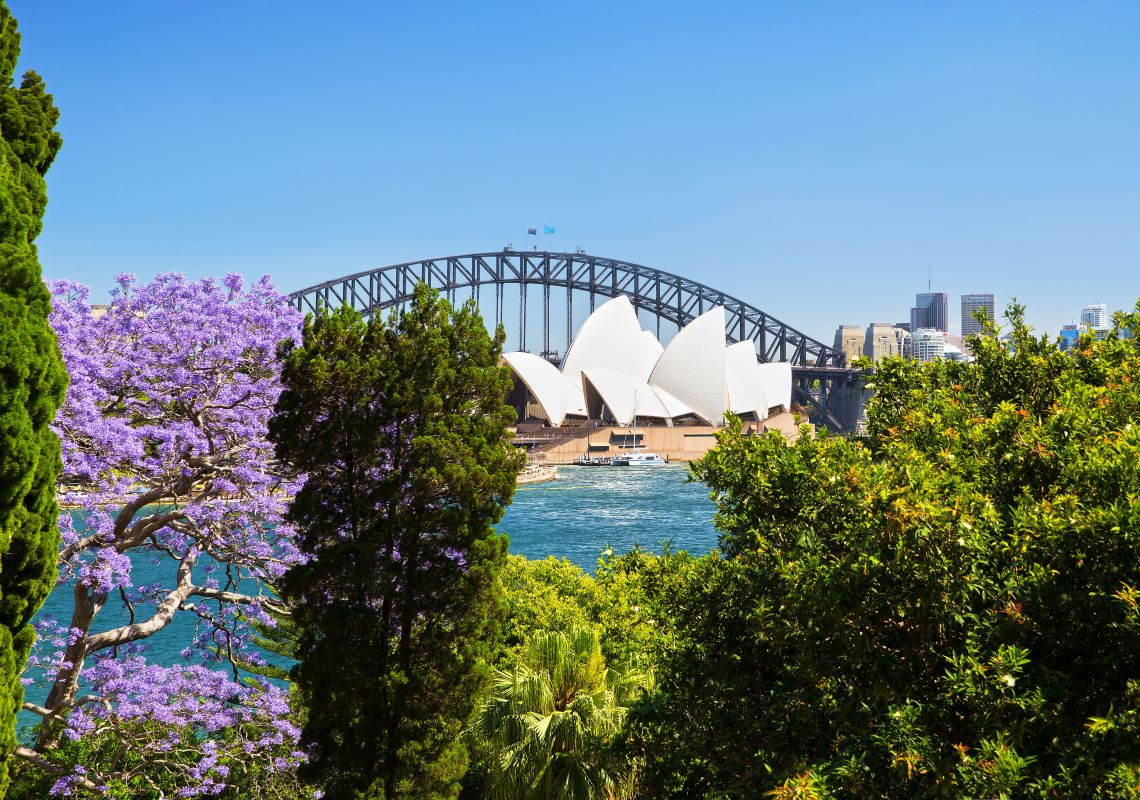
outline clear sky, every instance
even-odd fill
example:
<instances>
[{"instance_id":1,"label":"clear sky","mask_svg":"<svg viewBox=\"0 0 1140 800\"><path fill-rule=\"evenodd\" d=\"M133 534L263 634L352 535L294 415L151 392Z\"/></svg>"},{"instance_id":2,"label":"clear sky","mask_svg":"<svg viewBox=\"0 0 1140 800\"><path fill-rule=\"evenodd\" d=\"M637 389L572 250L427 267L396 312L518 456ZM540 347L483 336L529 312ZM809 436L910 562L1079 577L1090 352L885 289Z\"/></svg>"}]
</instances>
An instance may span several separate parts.
<instances>
[{"instance_id":1,"label":"clear sky","mask_svg":"<svg viewBox=\"0 0 1140 800\"><path fill-rule=\"evenodd\" d=\"M40 245L45 275L82 280L104 295L115 272L272 275L284 291L387 263L530 244L527 226L556 226L550 249L586 250L676 272L729 292L828 343L838 323L903 320L932 269L934 290L950 293L955 328L959 293L985 291L1027 302L1035 327L1054 331L1092 301L1130 308L1140 292L1140 2L887 3L446 2L243 0L8 0L24 35L21 69L37 69L60 106L64 147L49 175L49 208Z\"/></svg>"}]
</instances>

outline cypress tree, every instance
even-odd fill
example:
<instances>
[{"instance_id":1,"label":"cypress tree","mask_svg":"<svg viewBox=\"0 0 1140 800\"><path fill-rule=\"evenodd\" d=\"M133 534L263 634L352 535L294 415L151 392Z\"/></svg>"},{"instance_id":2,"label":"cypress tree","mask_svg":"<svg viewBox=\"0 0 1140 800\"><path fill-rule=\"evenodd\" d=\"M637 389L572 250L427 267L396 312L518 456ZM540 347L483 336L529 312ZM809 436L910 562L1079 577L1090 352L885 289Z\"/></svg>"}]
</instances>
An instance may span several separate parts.
<instances>
[{"instance_id":1,"label":"cypress tree","mask_svg":"<svg viewBox=\"0 0 1140 800\"><path fill-rule=\"evenodd\" d=\"M498 573L505 560L506 540L492 529L512 496L521 460L507 433L515 413L505 404L510 374L498 364L504 333L490 337L472 302L457 310L421 284L407 313L366 321L349 308L308 318L300 345L284 344L283 392L270 431L280 457L308 476L291 507L290 518L311 561L286 573L282 586L300 633L294 681L307 709L304 737L311 754L302 777L325 788L327 800L455 797L467 762L460 736L490 678L487 665L502 624Z\"/></svg>"},{"instance_id":2,"label":"cypress tree","mask_svg":"<svg viewBox=\"0 0 1140 800\"><path fill-rule=\"evenodd\" d=\"M61 465L59 442L49 426L63 400L67 377L49 321L50 296L42 281L34 240L40 231L47 198L44 177L62 142L54 127L59 115L38 74L26 72L18 88L12 85L20 44L15 20L0 0L0 716L0 797L7 791L8 758L15 748L15 716L24 698L19 679L35 635L29 621L49 594L55 578L58 536L55 488Z\"/></svg>"}]
</instances>

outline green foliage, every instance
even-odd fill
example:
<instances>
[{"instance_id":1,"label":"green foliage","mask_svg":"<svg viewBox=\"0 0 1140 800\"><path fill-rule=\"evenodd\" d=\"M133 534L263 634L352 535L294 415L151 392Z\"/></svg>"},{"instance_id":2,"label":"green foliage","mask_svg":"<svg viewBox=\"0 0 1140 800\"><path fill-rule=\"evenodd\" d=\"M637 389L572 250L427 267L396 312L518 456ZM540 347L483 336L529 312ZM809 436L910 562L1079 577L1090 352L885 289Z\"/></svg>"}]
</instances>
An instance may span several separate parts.
<instances>
[{"instance_id":1,"label":"green foliage","mask_svg":"<svg viewBox=\"0 0 1140 800\"><path fill-rule=\"evenodd\" d=\"M299 643L301 632L289 611L274 604L265 610L274 623L272 624L250 617L245 618L253 633L250 641L259 651L279 657L280 661L293 662L297 660ZM281 681L286 681L290 679L291 670L276 663L255 663L239 654L235 654L235 663L242 670L250 674Z\"/></svg>"},{"instance_id":2,"label":"green foliage","mask_svg":"<svg viewBox=\"0 0 1140 800\"><path fill-rule=\"evenodd\" d=\"M1126 335L1083 341L1072 357L1031 333L1014 305L1008 342L987 335L973 340L977 363L922 365L891 359L876 366L866 441L804 437L790 447L777 435L747 437L733 427L694 471L715 493L723 555L701 559L665 604L677 638L660 663L660 690L633 715L635 744L647 754L647 795L665 797L1135 797L1140 785L1140 432L1140 311L1117 318Z\"/></svg>"},{"instance_id":3,"label":"green foliage","mask_svg":"<svg viewBox=\"0 0 1140 800\"><path fill-rule=\"evenodd\" d=\"M596 623L604 603L602 591L595 580L570 561L551 557L540 560L529 560L522 556L508 555L502 574L503 596L504 600L503 649L495 660L497 666L510 666L515 662L530 638L539 632L565 630L573 627L587 627Z\"/></svg>"},{"instance_id":4,"label":"green foliage","mask_svg":"<svg viewBox=\"0 0 1140 800\"><path fill-rule=\"evenodd\" d=\"M20 43L16 23L5 5L0 1L0 579L0 797L8 784L8 754L15 750L15 715L24 700L19 679L35 635L29 621L45 600L54 582L58 539L55 485L61 467L59 443L49 427L63 399L67 378L48 320L51 301L42 280L33 240L39 232L47 198L44 176L61 144L60 135L53 130L58 114L39 77L29 71L18 89L11 86Z\"/></svg>"},{"instance_id":5,"label":"green foliage","mask_svg":"<svg viewBox=\"0 0 1140 800\"><path fill-rule=\"evenodd\" d=\"M616 555L607 545L592 576L567 560L550 558L533 561L510 555L503 573L505 608L503 647L495 663L501 672L511 672L521 663L527 663L528 641L554 632L585 628L597 634L601 656L609 663L623 664L633 674L650 676L659 653L664 652L671 638L662 598L670 597L698 561L685 553L668 552L659 557L636 548L628 554ZM473 764L464 779L463 798L482 798L487 795L489 782L499 769L498 747L485 736L471 738ZM627 766L638 762L638 754L624 747L624 722L610 742L595 745L609 753L589 753L583 757L607 759Z\"/></svg>"},{"instance_id":6,"label":"green foliage","mask_svg":"<svg viewBox=\"0 0 1140 800\"><path fill-rule=\"evenodd\" d=\"M668 549L661 555L652 554L636 547L627 554L615 555L608 546L599 560L595 578L602 590L603 601L596 620L602 634L603 651L608 659L617 663L636 664L651 670L673 639L672 623L667 614L668 604L677 590L687 584L698 560L686 552Z\"/></svg>"},{"instance_id":7,"label":"green foliage","mask_svg":"<svg viewBox=\"0 0 1140 800\"><path fill-rule=\"evenodd\" d=\"M421 285L406 313L365 321L349 308L307 319L301 344L284 346L283 393L270 429L280 456L308 478L291 506L290 521L298 527L300 546L313 560L288 572L280 586L300 632L294 681L308 713L303 734L313 753L302 777L325 786L327 798L453 798L467 763L460 735L490 677L486 664L496 652L502 621L500 573L507 544L492 528L512 496L523 456L510 444L509 372L498 365L504 335L489 336L472 302L457 310Z\"/></svg>"},{"instance_id":8,"label":"green foliage","mask_svg":"<svg viewBox=\"0 0 1140 800\"><path fill-rule=\"evenodd\" d=\"M630 553L617 555L607 546L602 553L593 577L566 559L529 560L520 556L509 556L503 574L505 606L503 648L494 664L506 668L514 664L527 640L537 633L579 627L593 627L598 630L603 654L607 661L651 668L669 636L668 621L661 612L661 599L670 595L684 579L696 560L686 553L669 551L659 556L635 547Z\"/></svg>"},{"instance_id":9,"label":"green foliage","mask_svg":"<svg viewBox=\"0 0 1140 800\"><path fill-rule=\"evenodd\" d=\"M636 787L635 761L609 746L621 733L628 707L651 683L650 674L636 669L607 668L596 629L574 626L564 632L538 632L528 640L514 668L496 671L492 690L472 724L470 735L490 753L490 773L484 796L498 800L615 800L632 796Z\"/></svg>"}]
</instances>

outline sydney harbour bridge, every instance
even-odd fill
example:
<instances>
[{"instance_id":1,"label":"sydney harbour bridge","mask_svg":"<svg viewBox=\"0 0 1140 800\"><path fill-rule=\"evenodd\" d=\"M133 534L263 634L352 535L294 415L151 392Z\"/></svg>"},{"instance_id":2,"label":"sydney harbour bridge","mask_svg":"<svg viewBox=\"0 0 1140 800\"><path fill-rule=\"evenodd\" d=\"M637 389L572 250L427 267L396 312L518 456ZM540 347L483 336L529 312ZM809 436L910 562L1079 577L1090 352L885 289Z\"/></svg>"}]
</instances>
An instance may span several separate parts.
<instances>
[{"instance_id":1,"label":"sydney harbour bridge","mask_svg":"<svg viewBox=\"0 0 1140 800\"><path fill-rule=\"evenodd\" d=\"M852 409L856 409L860 371L850 368L843 353L808 336L753 305L698 282L662 270L582 252L571 253L507 249L501 251L434 258L386 266L331 280L291 293L290 302L303 313L348 305L367 315L409 302L417 284L423 283L441 292L453 303L475 298L484 317L498 325L507 321L508 304L512 315L508 325L518 337L517 350L527 350L529 334L541 338L541 355L554 360L568 348L573 336L576 300L580 317L594 310L596 300L626 295L638 311L640 319L654 326L657 337L680 328L705 311L719 305L725 308L727 343L752 340L760 362L790 362L793 367L793 399L807 408L813 421L835 431L849 430L854 423ZM517 306L517 328L513 318Z\"/></svg>"}]
</instances>

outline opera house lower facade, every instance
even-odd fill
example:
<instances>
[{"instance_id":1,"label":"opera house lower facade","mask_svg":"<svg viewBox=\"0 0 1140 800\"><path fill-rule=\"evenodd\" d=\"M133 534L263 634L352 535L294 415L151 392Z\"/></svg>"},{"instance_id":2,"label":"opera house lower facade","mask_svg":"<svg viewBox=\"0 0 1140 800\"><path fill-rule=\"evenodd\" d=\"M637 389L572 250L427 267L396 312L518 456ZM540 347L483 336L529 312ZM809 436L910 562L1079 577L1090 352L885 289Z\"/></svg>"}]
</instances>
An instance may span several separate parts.
<instances>
[{"instance_id":1,"label":"opera house lower facade","mask_svg":"<svg viewBox=\"0 0 1140 800\"><path fill-rule=\"evenodd\" d=\"M528 352L505 353L502 360L511 369L513 387L509 400L518 413L518 441L550 463L570 463L582 455L615 455L631 447L646 447L678 461L699 457L715 443L715 431L722 426L727 412L739 417L754 430L777 429L792 437L798 431L791 413L792 365L785 363L759 363L751 340L726 346L724 308L716 307L691 321L664 348L651 332L642 330L634 308L626 296L619 296L598 307L582 325L559 366Z\"/></svg>"}]
</instances>

